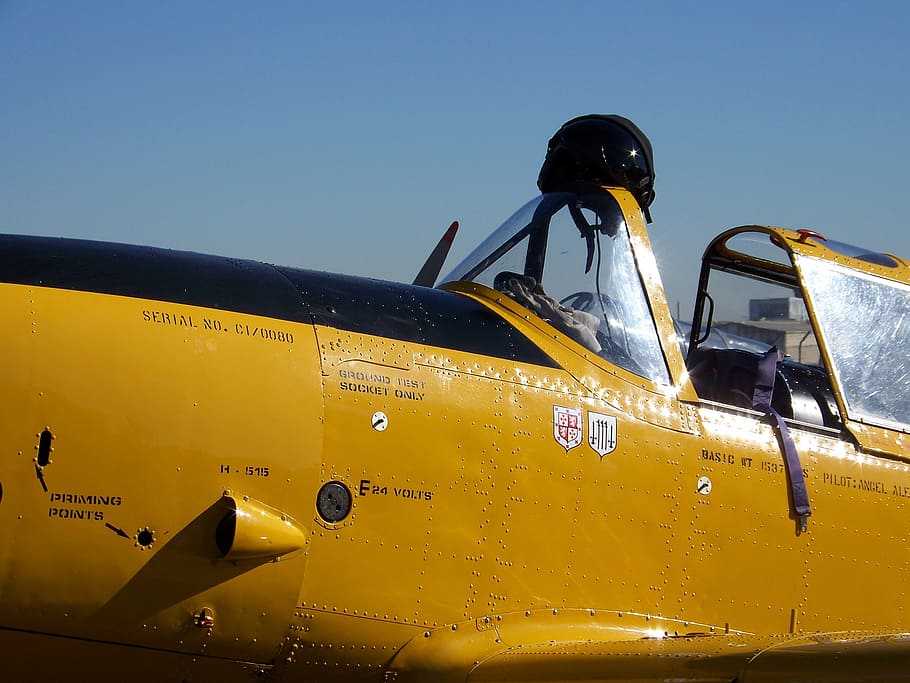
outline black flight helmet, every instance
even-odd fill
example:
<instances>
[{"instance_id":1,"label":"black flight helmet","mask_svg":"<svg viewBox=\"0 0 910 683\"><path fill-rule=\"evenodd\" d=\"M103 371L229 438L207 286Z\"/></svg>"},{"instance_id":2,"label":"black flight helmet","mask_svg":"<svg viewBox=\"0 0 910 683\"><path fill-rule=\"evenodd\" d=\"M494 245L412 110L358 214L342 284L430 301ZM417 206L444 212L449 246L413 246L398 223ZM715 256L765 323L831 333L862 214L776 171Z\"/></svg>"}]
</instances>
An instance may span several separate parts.
<instances>
[{"instance_id":1,"label":"black flight helmet","mask_svg":"<svg viewBox=\"0 0 910 683\"><path fill-rule=\"evenodd\" d=\"M585 183L623 187L635 197L647 220L651 222L649 207L654 197L654 172L652 148L649 140L635 124L622 116L589 114L575 118L565 123L549 141L547 153L538 178L538 188L544 193L571 189Z\"/></svg>"}]
</instances>

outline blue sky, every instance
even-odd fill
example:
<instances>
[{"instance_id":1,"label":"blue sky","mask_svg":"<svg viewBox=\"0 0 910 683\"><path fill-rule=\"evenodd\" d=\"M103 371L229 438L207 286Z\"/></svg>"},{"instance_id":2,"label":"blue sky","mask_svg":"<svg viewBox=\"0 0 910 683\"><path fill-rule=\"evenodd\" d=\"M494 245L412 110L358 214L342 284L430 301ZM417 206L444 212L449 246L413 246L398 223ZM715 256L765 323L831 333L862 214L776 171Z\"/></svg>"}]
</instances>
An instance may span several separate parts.
<instances>
[{"instance_id":1,"label":"blue sky","mask_svg":"<svg viewBox=\"0 0 910 683\"><path fill-rule=\"evenodd\" d=\"M123 241L258 259L287 265L410 280L451 220L462 222L449 266L537 191L535 183L548 138L563 121L583 113L620 113L636 121L653 141L657 174L652 233L671 303L691 300L701 251L714 233L745 222L810 227L831 237L910 257L908 169L910 154L910 46L910 2L464 2L59 2L0 0L0 231Z\"/></svg>"}]
</instances>

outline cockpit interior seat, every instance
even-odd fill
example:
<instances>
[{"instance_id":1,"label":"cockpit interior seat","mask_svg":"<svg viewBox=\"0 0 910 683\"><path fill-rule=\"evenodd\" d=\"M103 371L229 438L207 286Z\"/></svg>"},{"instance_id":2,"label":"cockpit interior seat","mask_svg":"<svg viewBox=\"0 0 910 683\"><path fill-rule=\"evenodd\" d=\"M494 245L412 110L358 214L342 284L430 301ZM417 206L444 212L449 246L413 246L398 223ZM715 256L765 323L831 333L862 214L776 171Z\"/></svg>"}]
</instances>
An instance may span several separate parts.
<instances>
[{"instance_id":1,"label":"cockpit interior seat","mask_svg":"<svg viewBox=\"0 0 910 683\"><path fill-rule=\"evenodd\" d=\"M738 349L696 348L687 359L689 375L698 394L703 399L744 408L751 408L760 354ZM823 368L797 363L789 359L778 365L771 405L781 416L810 424L835 428L842 426L837 407L827 374Z\"/></svg>"},{"instance_id":2,"label":"cockpit interior seat","mask_svg":"<svg viewBox=\"0 0 910 683\"><path fill-rule=\"evenodd\" d=\"M752 404L759 363L761 356L752 352L738 349L697 348L689 356L687 363L690 377L700 397L708 400L744 408L752 408ZM784 417L793 417L791 399L786 382L781 380L780 372L778 368L771 405L779 413Z\"/></svg>"}]
</instances>

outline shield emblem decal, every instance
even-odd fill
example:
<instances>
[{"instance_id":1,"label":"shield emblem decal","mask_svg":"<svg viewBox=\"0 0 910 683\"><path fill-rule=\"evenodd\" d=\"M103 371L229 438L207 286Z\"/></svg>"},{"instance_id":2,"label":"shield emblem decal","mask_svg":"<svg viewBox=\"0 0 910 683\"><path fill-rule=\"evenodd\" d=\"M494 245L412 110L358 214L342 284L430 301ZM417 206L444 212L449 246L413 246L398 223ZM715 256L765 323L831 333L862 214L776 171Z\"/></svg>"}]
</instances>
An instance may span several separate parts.
<instances>
[{"instance_id":1,"label":"shield emblem decal","mask_svg":"<svg viewBox=\"0 0 910 683\"><path fill-rule=\"evenodd\" d=\"M614 451L617 444L617 420L615 416L606 415L597 413L588 412L588 442L592 449L602 457Z\"/></svg>"},{"instance_id":2,"label":"shield emblem decal","mask_svg":"<svg viewBox=\"0 0 910 683\"><path fill-rule=\"evenodd\" d=\"M581 443L583 436L583 426L582 411L579 409L568 408L560 406L554 406L554 436L556 441L568 451Z\"/></svg>"}]
</instances>

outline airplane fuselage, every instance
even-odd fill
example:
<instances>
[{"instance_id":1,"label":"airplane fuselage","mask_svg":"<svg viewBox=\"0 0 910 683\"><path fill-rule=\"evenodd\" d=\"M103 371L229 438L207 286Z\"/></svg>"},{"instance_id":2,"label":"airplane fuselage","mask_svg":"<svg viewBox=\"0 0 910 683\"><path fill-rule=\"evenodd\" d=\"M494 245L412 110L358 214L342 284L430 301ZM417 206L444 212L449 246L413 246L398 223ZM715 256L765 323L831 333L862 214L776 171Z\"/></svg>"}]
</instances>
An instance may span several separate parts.
<instances>
[{"instance_id":1,"label":"airplane fuselage","mask_svg":"<svg viewBox=\"0 0 910 683\"><path fill-rule=\"evenodd\" d=\"M663 389L599 360L510 301L475 284L431 289L162 250L51 239L3 237L0 295L2 316L0 394L0 647L13 680L38 680L62 666L104 681L129 666L131 680L312 680L393 680L399 673L459 679L504 643L618 638L624 632L676 638L694 634L787 634L858 629L893 633L907 628L910 519L910 474L902 438L876 451L861 449L847 433L820 425L790 425L812 499L813 514L804 533L791 513L787 476L775 427L756 412L700 400L682 371L681 351L664 338L674 385ZM655 311L662 332L671 326L665 303Z\"/></svg>"}]
</instances>

